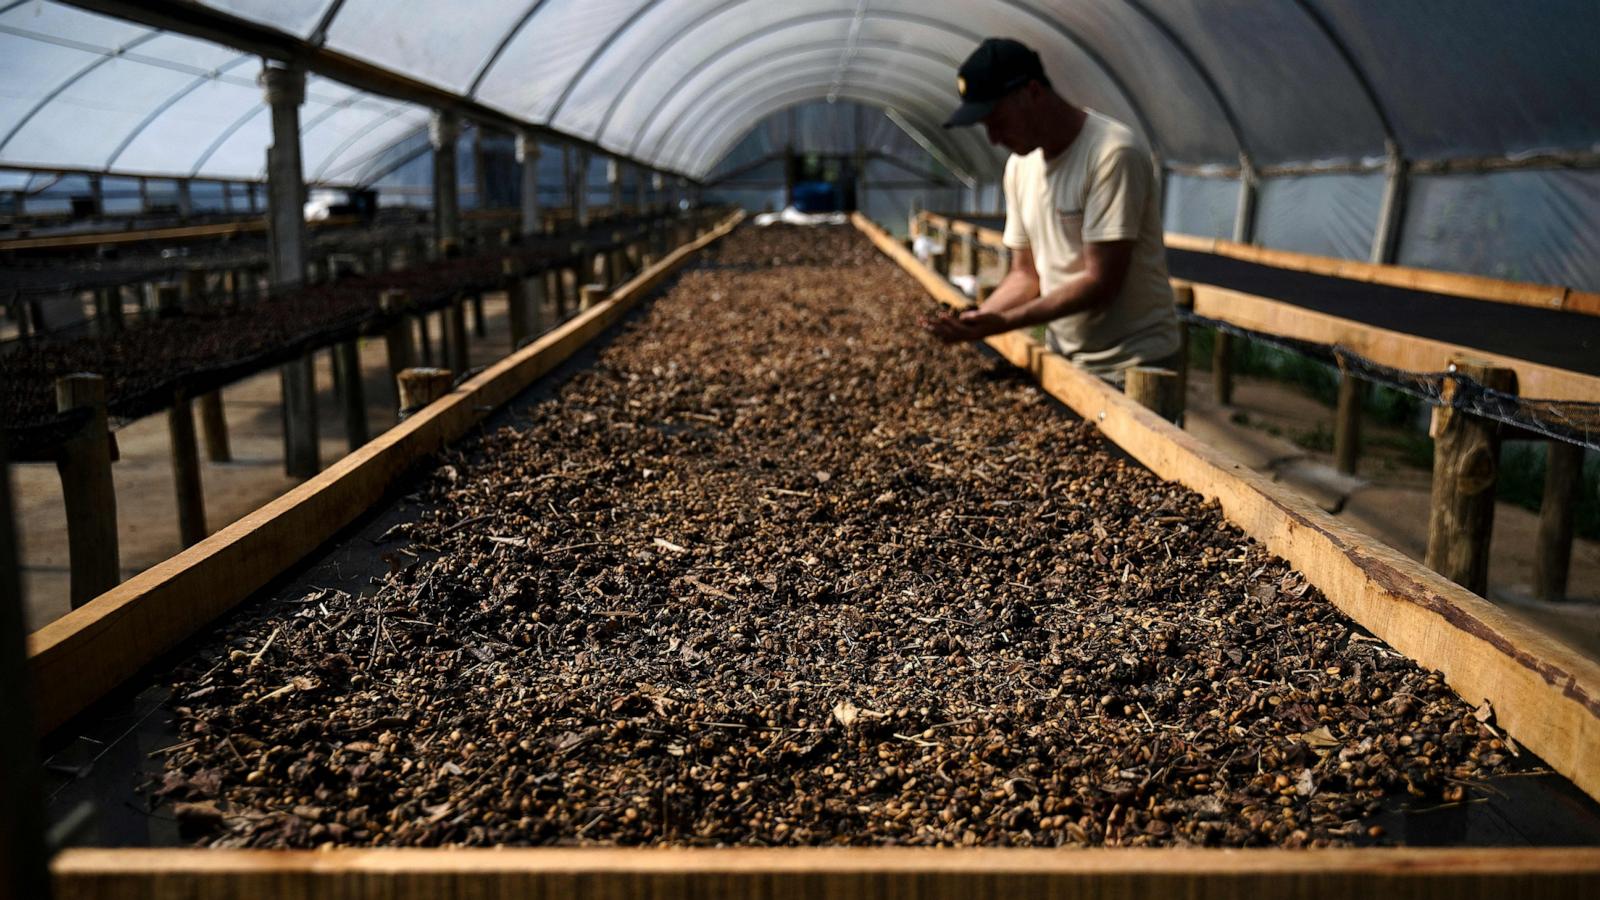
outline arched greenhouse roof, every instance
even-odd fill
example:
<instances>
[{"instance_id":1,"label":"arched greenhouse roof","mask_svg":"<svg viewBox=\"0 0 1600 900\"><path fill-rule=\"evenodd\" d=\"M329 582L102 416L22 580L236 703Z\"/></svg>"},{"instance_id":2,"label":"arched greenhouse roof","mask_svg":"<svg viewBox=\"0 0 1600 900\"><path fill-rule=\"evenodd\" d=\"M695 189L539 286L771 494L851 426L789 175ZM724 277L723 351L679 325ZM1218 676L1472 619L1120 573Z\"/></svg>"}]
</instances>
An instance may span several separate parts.
<instances>
[{"instance_id":1,"label":"arched greenhouse roof","mask_svg":"<svg viewBox=\"0 0 1600 900\"><path fill-rule=\"evenodd\" d=\"M1387 156L1436 167L1490 166L1538 155L1593 165L1600 106L1600 4L1585 0L1509 4L1499 0L1069 0L784 0L211 0L207 2L88 0L72 4L27 0L0 4L0 164L229 177L258 177L267 136L254 55L300 60L312 73L305 110L308 178L323 179L420 126L430 100L448 98L507 123L540 126L662 170L702 177L755 123L778 108L820 98L847 99L890 109L967 175L990 180L1004 160L974 130L947 132L937 126L953 104L954 69L982 35L1007 34L1037 47L1060 91L1139 127L1168 167L1371 168Z\"/></svg>"}]
</instances>

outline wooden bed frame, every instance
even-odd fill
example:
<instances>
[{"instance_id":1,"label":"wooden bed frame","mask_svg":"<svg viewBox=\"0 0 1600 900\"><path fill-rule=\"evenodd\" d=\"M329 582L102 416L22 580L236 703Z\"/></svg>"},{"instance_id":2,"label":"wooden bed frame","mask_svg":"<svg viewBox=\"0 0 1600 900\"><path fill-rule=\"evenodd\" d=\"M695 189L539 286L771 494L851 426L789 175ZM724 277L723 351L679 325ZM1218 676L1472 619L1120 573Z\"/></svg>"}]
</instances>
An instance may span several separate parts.
<instances>
[{"instance_id":1,"label":"wooden bed frame","mask_svg":"<svg viewBox=\"0 0 1600 900\"><path fill-rule=\"evenodd\" d=\"M421 850L231 851L179 849L70 849L52 863L58 899L153 900L160 898L476 898L505 897L710 898L795 898L1252 897L1586 897L1600 895L1600 848L1280 850L1122 849L1069 850L937 849L444 849ZM1218 501L1229 519L1302 571L1342 610L1422 665L1438 668L1470 703L1490 699L1502 727L1592 796L1600 796L1600 666L1529 630L1476 596L1334 521L1319 510L1191 437L1018 332L990 339L988 343L1152 471ZM470 381L445 398L274 503L33 635L32 652L41 710L49 727L60 724L310 552L377 500L415 462L457 436L600 333L699 250L737 226L736 215L623 287L608 300ZM943 303L965 300L879 228L857 214L854 224Z\"/></svg>"}]
</instances>

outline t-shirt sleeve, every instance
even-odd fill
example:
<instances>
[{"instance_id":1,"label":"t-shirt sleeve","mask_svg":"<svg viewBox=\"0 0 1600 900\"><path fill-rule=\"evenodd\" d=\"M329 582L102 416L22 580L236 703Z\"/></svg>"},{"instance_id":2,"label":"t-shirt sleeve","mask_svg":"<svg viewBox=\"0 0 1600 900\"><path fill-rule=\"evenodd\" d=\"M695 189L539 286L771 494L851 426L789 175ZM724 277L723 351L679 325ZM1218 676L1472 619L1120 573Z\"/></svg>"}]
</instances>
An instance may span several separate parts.
<instances>
[{"instance_id":1,"label":"t-shirt sleeve","mask_svg":"<svg viewBox=\"0 0 1600 900\"><path fill-rule=\"evenodd\" d=\"M1014 250L1027 249L1032 245L1021 221L1019 200L1016 189L1015 163L1016 159L1013 155L1007 162L1002 181L1006 206L1006 216L1002 242L1007 247Z\"/></svg>"},{"instance_id":2,"label":"t-shirt sleeve","mask_svg":"<svg viewBox=\"0 0 1600 900\"><path fill-rule=\"evenodd\" d=\"M1104 242L1137 239L1148 196L1153 187L1154 174L1152 162L1135 146L1122 146L1114 149L1104 156L1092 174L1085 204L1082 235L1085 242Z\"/></svg>"}]
</instances>

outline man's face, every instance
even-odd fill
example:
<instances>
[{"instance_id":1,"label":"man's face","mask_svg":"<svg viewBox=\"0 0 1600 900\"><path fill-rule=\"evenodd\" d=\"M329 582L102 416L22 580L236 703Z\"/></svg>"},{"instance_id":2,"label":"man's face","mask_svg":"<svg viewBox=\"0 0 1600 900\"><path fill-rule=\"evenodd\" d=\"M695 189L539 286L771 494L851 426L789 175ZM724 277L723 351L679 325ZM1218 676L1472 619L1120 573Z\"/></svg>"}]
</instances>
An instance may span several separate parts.
<instances>
[{"instance_id":1,"label":"man's face","mask_svg":"<svg viewBox=\"0 0 1600 900\"><path fill-rule=\"evenodd\" d=\"M1034 121L1029 112L1035 83L1031 83L1004 96L982 121L988 141L1018 155L1026 155L1040 146Z\"/></svg>"}]
</instances>

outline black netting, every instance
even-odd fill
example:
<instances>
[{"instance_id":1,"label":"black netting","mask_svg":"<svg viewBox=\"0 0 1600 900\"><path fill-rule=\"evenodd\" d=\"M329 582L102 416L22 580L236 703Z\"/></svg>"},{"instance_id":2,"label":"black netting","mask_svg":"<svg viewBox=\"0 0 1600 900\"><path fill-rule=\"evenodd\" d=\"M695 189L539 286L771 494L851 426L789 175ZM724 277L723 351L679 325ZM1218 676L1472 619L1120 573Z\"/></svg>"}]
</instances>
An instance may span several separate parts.
<instances>
[{"instance_id":1,"label":"black netting","mask_svg":"<svg viewBox=\"0 0 1600 900\"><path fill-rule=\"evenodd\" d=\"M1327 345L1250 330L1222 321L1179 310L1182 321L1265 343L1327 364L1347 375L1398 390L1435 406L1445 406L1522 429L1544 437L1576 444L1594 450L1600 450L1600 402L1563 401L1523 397L1493 389L1459 372L1417 372L1384 365L1340 345Z\"/></svg>"}]
</instances>

